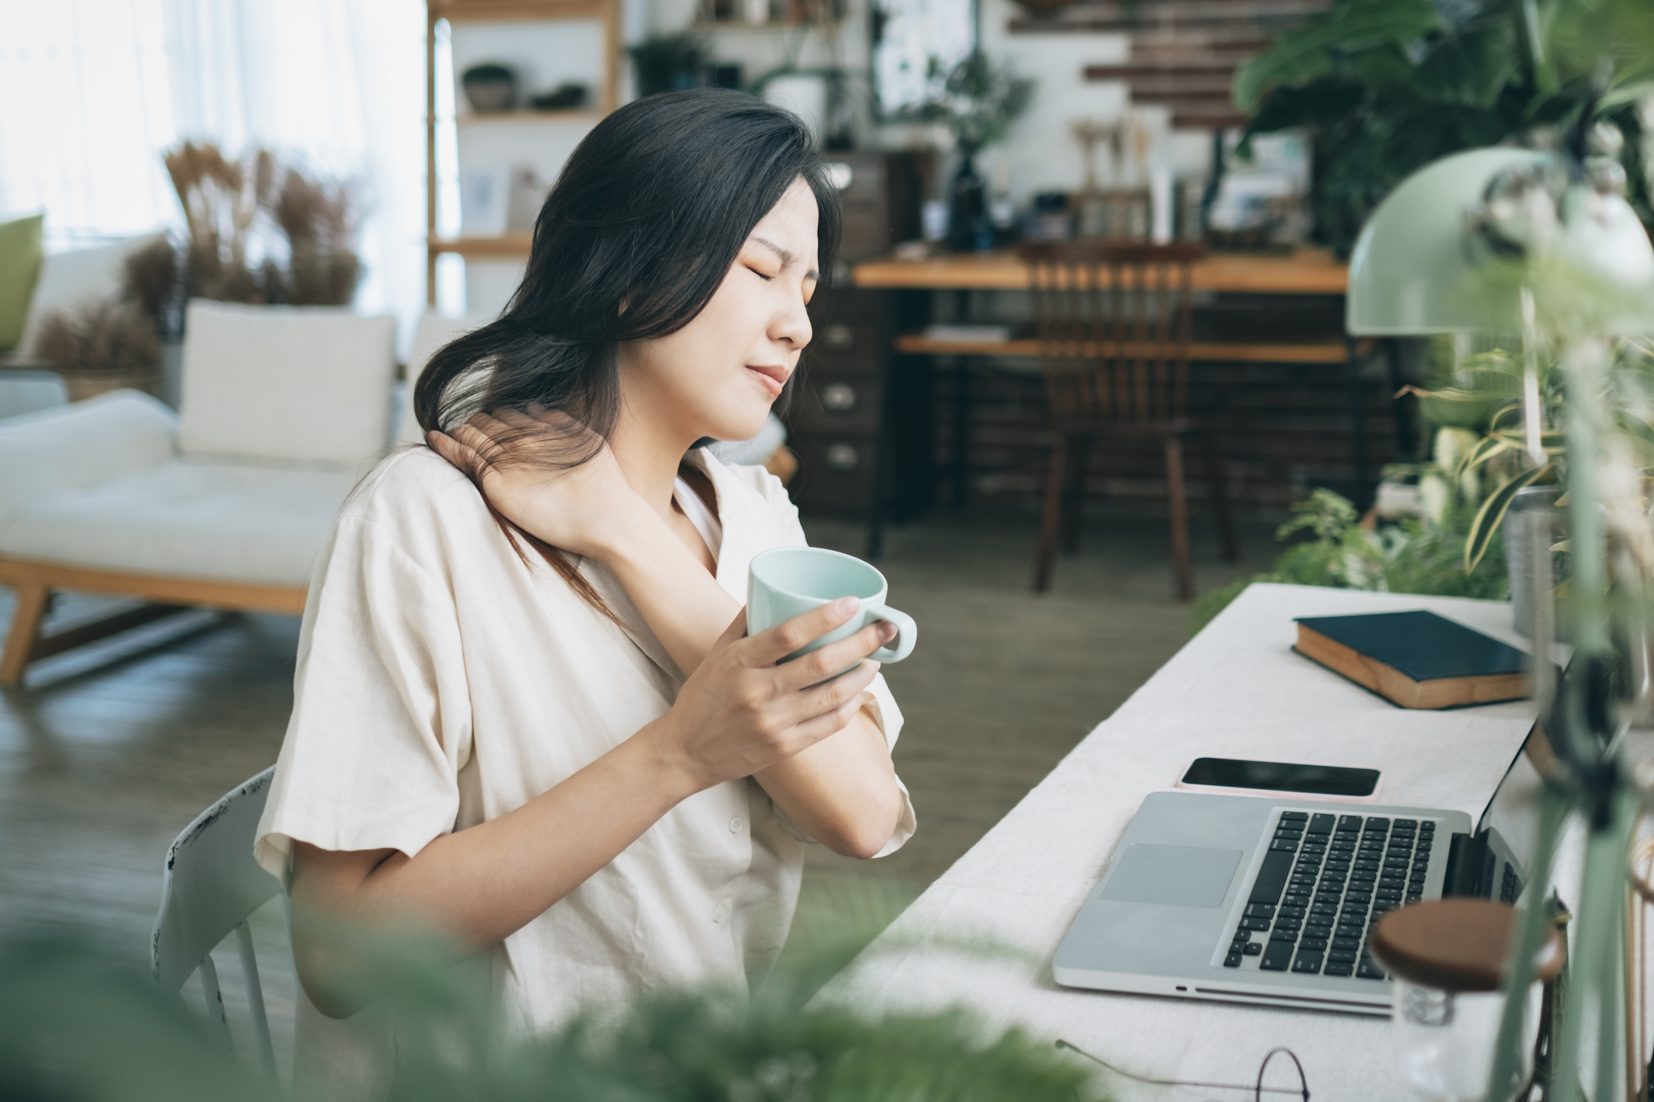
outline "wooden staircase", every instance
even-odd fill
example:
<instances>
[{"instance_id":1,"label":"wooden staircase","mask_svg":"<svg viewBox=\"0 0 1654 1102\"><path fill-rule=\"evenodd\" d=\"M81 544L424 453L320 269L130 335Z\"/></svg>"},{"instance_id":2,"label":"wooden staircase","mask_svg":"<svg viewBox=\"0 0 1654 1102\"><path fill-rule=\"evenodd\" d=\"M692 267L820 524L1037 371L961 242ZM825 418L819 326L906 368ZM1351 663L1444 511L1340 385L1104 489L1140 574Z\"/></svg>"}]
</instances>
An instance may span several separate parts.
<instances>
[{"instance_id":1,"label":"wooden staircase","mask_svg":"<svg viewBox=\"0 0 1654 1102\"><path fill-rule=\"evenodd\" d=\"M1269 46L1279 34L1331 6L1331 0L1094 0L1073 4L1045 15L1024 14L1008 24L1012 33L1116 33L1130 36L1130 56L1125 63L1087 65L1083 74L1088 81L1125 82L1133 104L1169 107L1173 128L1213 130L1242 125L1247 120L1232 105L1230 90L1236 68Z\"/></svg>"}]
</instances>

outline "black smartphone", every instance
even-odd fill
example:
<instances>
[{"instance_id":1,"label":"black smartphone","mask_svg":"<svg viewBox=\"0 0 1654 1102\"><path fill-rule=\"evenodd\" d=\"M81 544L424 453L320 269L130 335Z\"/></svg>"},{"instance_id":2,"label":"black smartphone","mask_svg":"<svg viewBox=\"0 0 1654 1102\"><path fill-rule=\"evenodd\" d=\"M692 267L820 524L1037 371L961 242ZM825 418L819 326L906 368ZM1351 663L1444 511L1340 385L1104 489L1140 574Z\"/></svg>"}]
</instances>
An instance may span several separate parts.
<instances>
[{"instance_id":1,"label":"black smartphone","mask_svg":"<svg viewBox=\"0 0 1654 1102\"><path fill-rule=\"evenodd\" d=\"M1370 796L1375 792L1380 773L1374 769L1208 757L1199 757L1194 760L1182 778L1181 784L1270 791L1294 792L1355 798Z\"/></svg>"}]
</instances>

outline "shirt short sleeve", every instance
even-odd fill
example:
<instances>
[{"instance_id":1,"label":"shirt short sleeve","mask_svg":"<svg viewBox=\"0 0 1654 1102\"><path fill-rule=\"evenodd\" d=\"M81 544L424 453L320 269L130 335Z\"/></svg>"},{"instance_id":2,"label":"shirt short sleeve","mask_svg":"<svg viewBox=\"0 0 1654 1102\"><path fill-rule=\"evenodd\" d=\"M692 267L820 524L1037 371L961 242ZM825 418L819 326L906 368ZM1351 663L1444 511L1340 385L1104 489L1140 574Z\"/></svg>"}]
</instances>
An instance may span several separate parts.
<instances>
[{"instance_id":1,"label":"shirt short sleeve","mask_svg":"<svg viewBox=\"0 0 1654 1102\"><path fill-rule=\"evenodd\" d=\"M774 518L781 539L778 546L804 546L808 543L796 509L780 479L762 467L752 467L753 478ZM874 678L867 691L868 701L863 707L883 733L888 747L893 751L904 723L904 718L881 673ZM898 775L896 781L902 796L903 806L895 831L875 857L884 857L899 850L916 831L916 813L908 790ZM815 842L778 807L775 811L778 821L792 835L806 842Z\"/></svg>"},{"instance_id":2,"label":"shirt short sleeve","mask_svg":"<svg viewBox=\"0 0 1654 1102\"><path fill-rule=\"evenodd\" d=\"M459 771L470 757L471 712L456 612L450 592L404 550L393 530L347 513L339 519L314 573L300 636L293 708L267 805L256 835L255 859L286 882L295 841L334 851L396 849L412 857L435 837L453 830L459 807Z\"/></svg>"}]
</instances>

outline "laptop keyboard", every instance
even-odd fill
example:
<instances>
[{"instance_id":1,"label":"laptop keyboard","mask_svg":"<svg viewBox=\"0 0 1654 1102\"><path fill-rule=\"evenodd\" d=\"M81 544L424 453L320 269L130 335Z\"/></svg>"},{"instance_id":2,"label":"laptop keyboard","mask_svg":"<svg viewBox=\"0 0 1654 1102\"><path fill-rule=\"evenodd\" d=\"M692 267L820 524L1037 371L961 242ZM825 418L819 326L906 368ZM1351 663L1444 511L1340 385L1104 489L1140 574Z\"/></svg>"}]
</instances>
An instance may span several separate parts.
<instances>
[{"instance_id":1,"label":"laptop keyboard","mask_svg":"<svg viewBox=\"0 0 1654 1102\"><path fill-rule=\"evenodd\" d=\"M1383 980L1386 974L1370 956L1367 939L1372 925L1387 911L1421 899L1437 825L1434 821L1374 816L1286 811L1281 814L1223 964L1237 969L1256 956L1259 970Z\"/></svg>"}]
</instances>

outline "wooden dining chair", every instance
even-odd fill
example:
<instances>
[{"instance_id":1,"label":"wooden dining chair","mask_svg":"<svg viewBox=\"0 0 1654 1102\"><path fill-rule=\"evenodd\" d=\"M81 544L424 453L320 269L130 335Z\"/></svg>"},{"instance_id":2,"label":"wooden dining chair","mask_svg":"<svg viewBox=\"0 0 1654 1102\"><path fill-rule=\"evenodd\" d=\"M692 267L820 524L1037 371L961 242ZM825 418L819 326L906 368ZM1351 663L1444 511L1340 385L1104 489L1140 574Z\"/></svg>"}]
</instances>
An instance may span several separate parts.
<instances>
[{"instance_id":1,"label":"wooden dining chair","mask_svg":"<svg viewBox=\"0 0 1654 1102\"><path fill-rule=\"evenodd\" d=\"M1150 192L1145 188L1079 190L1071 196L1071 204L1076 214L1079 236L1087 238L1105 238L1117 241L1133 240L1147 242L1151 231L1152 207Z\"/></svg>"},{"instance_id":2,"label":"wooden dining chair","mask_svg":"<svg viewBox=\"0 0 1654 1102\"><path fill-rule=\"evenodd\" d=\"M1186 442L1195 445L1205 468L1226 560L1234 561L1237 551L1213 426L1188 414L1189 367L1192 303L1191 266L1203 250L1194 243L1155 244L1106 240L1025 244L1018 250L1028 269L1036 336L1055 442L1048 472L1034 584L1037 593L1049 589L1059 539L1071 553L1076 548L1087 465L1093 443L1159 443L1165 466L1172 566L1178 598L1188 600L1196 589L1189 549L1184 463Z\"/></svg>"}]
</instances>

